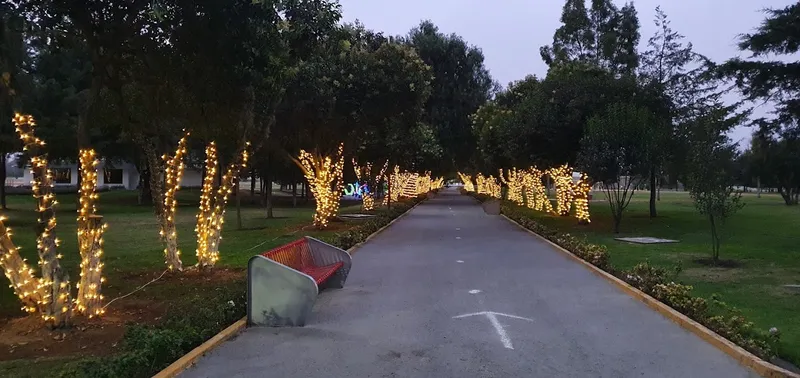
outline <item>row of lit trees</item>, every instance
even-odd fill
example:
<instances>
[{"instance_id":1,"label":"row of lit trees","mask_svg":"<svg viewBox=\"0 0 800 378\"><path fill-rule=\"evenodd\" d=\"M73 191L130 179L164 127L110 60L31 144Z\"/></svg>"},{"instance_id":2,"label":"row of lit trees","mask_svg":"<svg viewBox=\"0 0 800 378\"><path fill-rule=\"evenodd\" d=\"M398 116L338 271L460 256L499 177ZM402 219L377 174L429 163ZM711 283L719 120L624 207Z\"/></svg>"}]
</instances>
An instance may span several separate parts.
<instances>
[{"instance_id":1,"label":"row of lit trees","mask_svg":"<svg viewBox=\"0 0 800 378\"><path fill-rule=\"evenodd\" d=\"M96 192L98 159L93 149L81 149L78 157L81 178L77 224L78 247L81 258L77 298L72 295L69 276L59 263L62 255L57 252L60 241L56 236L56 199L53 190L54 184L45 149L46 143L34 134L36 123L32 116L16 114L13 121L26 153L30 155L30 166L33 179L31 190L37 206L37 247L41 277L37 278L11 239L12 233L0 216L0 264L27 313L40 313L44 321L53 328L69 325L73 312L91 317L102 315L104 311L101 287L105 280L102 276L103 235L107 226L97 213L96 202L99 196ZM205 271L211 270L219 259L219 248L226 204L240 174L249 161L248 144L238 154L239 158L228 166L219 185L215 185L219 165L215 143L211 142L206 149L205 171L196 228L198 269ZM177 194L185 166L184 160L189 132L179 141L175 154L162 156L164 175L151 181L160 188L152 192L162 194L155 202L156 215L159 221L161 238L165 245L165 260L170 271L183 270L177 239L176 220Z\"/></svg>"},{"instance_id":2,"label":"row of lit trees","mask_svg":"<svg viewBox=\"0 0 800 378\"><path fill-rule=\"evenodd\" d=\"M491 175L487 177L479 173L474 177L459 172L458 174L464 185L465 190L487 195L498 199L503 198L502 189L503 185L507 188L506 195L507 199L521 206L562 216L569 216L571 212L581 223L590 223L590 214L588 200L591 184L586 174L581 174L577 182L573 178L573 169L566 164L561 166L543 170L533 166L527 169L512 168L505 171L499 170L499 180ZM547 194L545 180L552 181L556 196L555 206L554 208Z\"/></svg>"},{"instance_id":3,"label":"row of lit trees","mask_svg":"<svg viewBox=\"0 0 800 378\"><path fill-rule=\"evenodd\" d=\"M344 153L344 143L341 143L333 156L324 156L301 150L298 157L294 161L303 171L316 202L316 207L312 222L317 228L322 229L326 228L331 220L337 216L344 183L343 174L345 158ZM388 192L384 198L385 205L392 201L397 201L402 197L413 197L442 187L444 178L432 179L429 171L422 175L402 170L399 165L395 165L393 173L386 177L388 162L387 160L380 169L375 169L377 166L370 162L360 165L354 157L353 162L354 170L358 179L366 183L371 190L362 196L362 209L366 211L373 210L375 205L375 189L386 179L388 183Z\"/></svg>"},{"instance_id":4,"label":"row of lit trees","mask_svg":"<svg viewBox=\"0 0 800 378\"><path fill-rule=\"evenodd\" d=\"M58 253L59 240L56 236L56 207L58 203L53 192L54 184L45 149L46 143L35 135L35 120L29 115L15 114L13 122L26 152L31 156L30 165L33 179L31 191L37 205L37 249L42 276L37 278L34 271L19 253L20 248L13 243L11 229L4 225L4 218L0 218L0 263L15 293L22 303L23 310L31 314L38 313L51 328L69 325L74 312L92 318L103 314L101 286L104 281L102 274L103 234L107 226L97 214L95 203L98 197L96 191L97 176L96 172L97 160L94 150L80 149L79 159L82 181L79 194L77 238L81 258L77 297L73 299L69 276L59 263L62 255Z\"/></svg>"}]
</instances>

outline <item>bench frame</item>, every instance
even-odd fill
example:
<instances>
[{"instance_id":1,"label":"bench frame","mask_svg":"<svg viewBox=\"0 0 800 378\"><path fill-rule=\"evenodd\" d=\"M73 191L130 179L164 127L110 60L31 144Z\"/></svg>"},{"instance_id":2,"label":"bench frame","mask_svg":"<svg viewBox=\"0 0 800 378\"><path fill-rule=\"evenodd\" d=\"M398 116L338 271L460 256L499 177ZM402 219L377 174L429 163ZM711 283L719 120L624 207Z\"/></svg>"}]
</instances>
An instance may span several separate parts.
<instances>
[{"instance_id":1,"label":"bench frame","mask_svg":"<svg viewBox=\"0 0 800 378\"><path fill-rule=\"evenodd\" d=\"M316 300L320 288L316 283L313 277L287 266L274 261L262 255L256 255L249 260L247 278L248 287L247 294L247 325L270 326L276 327L285 326L304 326ZM344 264L320 285L323 288L342 288L345 282L351 267L351 257L348 252L311 237L304 237L305 241L308 245L315 265L324 266L340 263Z\"/></svg>"}]
</instances>

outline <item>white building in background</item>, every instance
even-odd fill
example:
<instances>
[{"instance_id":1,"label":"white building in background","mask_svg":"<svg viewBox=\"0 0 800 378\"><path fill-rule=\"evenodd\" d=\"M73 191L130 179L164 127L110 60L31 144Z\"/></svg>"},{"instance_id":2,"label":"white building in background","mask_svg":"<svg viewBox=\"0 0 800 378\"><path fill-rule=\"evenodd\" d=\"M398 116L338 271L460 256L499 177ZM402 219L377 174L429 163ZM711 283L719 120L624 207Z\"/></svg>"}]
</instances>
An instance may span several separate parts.
<instances>
[{"instance_id":1,"label":"white building in background","mask_svg":"<svg viewBox=\"0 0 800 378\"><path fill-rule=\"evenodd\" d=\"M97 189L115 189L113 188L132 190L137 189L140 178L139 172L134 164L128 162L109 164L101 160L97 167L98 180ZM55 187L78 186L78 165L74 163L51 163L49 167L53 175ZM188 188L202 186L202 171L196 169L186 168L182 177L181 186ZM9 170L6 186L29 186L32 180L31 170L27 167L21 170L22 177L12 175ZM6 168L13 166L14 173L20 173L16 159L12 162L10 158Z\"/></svg>"}]
</instances>

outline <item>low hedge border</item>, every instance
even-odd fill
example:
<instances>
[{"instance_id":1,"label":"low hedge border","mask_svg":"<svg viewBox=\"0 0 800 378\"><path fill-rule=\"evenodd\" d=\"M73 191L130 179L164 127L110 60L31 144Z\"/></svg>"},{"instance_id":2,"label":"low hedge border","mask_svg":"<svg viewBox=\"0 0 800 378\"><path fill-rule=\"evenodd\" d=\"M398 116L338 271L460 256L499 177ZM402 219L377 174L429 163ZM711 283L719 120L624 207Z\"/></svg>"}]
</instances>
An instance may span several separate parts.
<instances>
[{"instance_id":1,"label":"low hedge border","mask_svg":"<svg viewBox=\"0 0 800 378\"><path fill-rule=\"evenodd\" d=\"M779 332L767 332L754 326L754 324L743 317L739 310L724 303L716 293L708 299L692 296L692 286L676 283L674 280L681 268L670 269L654 266L645 261L628 270L617 270L611 265L608 251L605 246L593 244L567 233L550 228L528 217L519 206L504 200L501 204L501 213L527 229L547 239L585 261L609 273L694 320L723 337L765 360L770 361L775 357L779 338ZM481 202L487 200L489 196L461 190Z\"/></svg>"},{"instance_id":2,"label":"low hedge border","mask_svg":"<svg viewBox=\"0 0 800 378\"><path fill-rule=\"evenodd\" d=\"M99 358L87 358L65 364L60 370L51 375L66 378L98 378L149 377L165 368L178 359L238 320L244 317L246 312L246 292L240 283L219 287L210 295L196 295L184 306L174 306L159 325L151 326L132 324L128 327L122 341L121 352L111 356ZM384 227L422 201L426 196L420 196L391 204L391 208L378 211L374 217L351 229L324 238L326 242L346 250L367 239L370 235Z\"/></svg>"}]
</instances>

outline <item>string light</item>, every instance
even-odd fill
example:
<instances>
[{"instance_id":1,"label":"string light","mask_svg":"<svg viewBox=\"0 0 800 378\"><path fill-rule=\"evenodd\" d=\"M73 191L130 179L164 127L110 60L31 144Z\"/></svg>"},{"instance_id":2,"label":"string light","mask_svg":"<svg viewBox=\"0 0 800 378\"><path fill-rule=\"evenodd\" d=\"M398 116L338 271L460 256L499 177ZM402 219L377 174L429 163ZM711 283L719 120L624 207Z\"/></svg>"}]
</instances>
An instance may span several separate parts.
<instances>
[{"instance_id":1,"label":"string light","mask_svg":"<svg viewBox=\"0 0 800 378\"><path fill-rule=\"evenodd\" d=\"M591 188L591 184L588 175L582 173L579 180L573 184L572 189L574 200L575 216L581 224L586 224L591 222L590 215L588 197Z\"/></svg>"},{"instance_id":2,"label":"string light","mask_svg":"<svg viewBox=\"0 0 800 378\"><path fill-rule=\"evenodd\" d=\"M371 162L367 162L365 166L359 166L356 159L354 157L352 161L355 173L359 182L362 182L362 179L367 182L367 188L371 189L377 186L377 185L383 178L388 167L388 159L385 163L376 176L372 174L373 165ZM371 190L362 195L362 211L370 211L374 209L375 205L375 195Z\"/></svg>"},{"instance_id":3,"label":"string light","mask_svg":"<svg viewBox=\"0 0 800 378\"><path fill-rule=\"evenodd\" d=\"M52 190L54 186L52 173L48 167L47 155L40 150L45 146L45 142L35 136L34 131L36 124L32 116L16 113L13 120L17 132L24 145L22 150L31 153L32 193L37 202L38 222L37 248L42 275L37 285L40 295L37 303L44 321L55 327L63 326L68 324L71 316L71 299L68 276L59 263L60 255L56 252L59 241L56 237L55 230L57 223L55 215L55 207L58 203Z\"/></svg>"},{"instance_id":4,"label":"string light","mask_svg":"<svg viewBox=\"0 0 800 378\"><path fill-rule=\"evenodd\" d=\"M519 205L524 205L523 191L525 182L524 177L524 172L520 171L515 168L512 168L507 171L507 179L503 174L503 170L500 168L499 176L501 181L508 186L508 199Z\"/></svg>"},{"instance_id":5,"label":"string light","mask_svg":"<svg viewBox=\"0 0 800 378\"><path fill-rule=\"evenodd\" d=\"M417 191L417 195L425 194L431 191L431 182L430 171L428 171L423 175L419 175L417 179L417 183L416 187Z\"/></svg>"},{"instance_id":6,"label":"string light","mask_svg":"<svg viewBox=\"0 0 800 378\"><path fill-rule=\"evenodd\" d=\"M306 152L304 149L300 151L298 163L303 171L316 202L316 209L313 218L313 224L319 229L324 229L328 227L329 222L338 212L343 180L344 154L343 156L344 143L340 143L336 155L324 157Z\"/></svg>"},{"instance_id":7,"label":"string light","mask_svg":"<svg viewBox=\"0 0 800 378\"><path fill-rule=\"evenodd\" d=\"M163 193L163 209L159 217L160 229L159 234L165 245L164 253L165 257L165 262L169 270L173 270L182 271L182 265L181 254L178 245L177 229L175 224L177 205L176 195L179 189L185 167L183 159L187 152L187 143L190 132L185 132L184 136L179 140L177 148L172 156L163 155L162 159L164 163L165 171L165 187ZM213 189L213 176L210 183ZM206 183L204 177L204 190Z\"/></svg>"},{"instance_id":8,"label":"string light","mask_svg":"<svg viewBox=\"0 0 800 378\"><path fill-rule=\"evenodd\" d=\"M556 168L552 168L547 171L554 182L556 191L556 213L561 216L569 216L573 198L572 185L572 169L566 164Z\"/></svg>"},{"instance_id":9,"label":"string light","mask_svg":"<svg viewBox=\"0 0 800 378\"><path fill-rule=\"evenodd\" d=\"M246 142L240 153L238 161L235 161L229 165L222 177L220 186L214 190L214 181L218 167L217 146L213 141L206 147L205 174L201 191L200 206L197 218L197 224L195 230L197 237L197 246L196 253L198 261L197 265L200 270L208 270L213 268L219 259L219 245L222 239L221 235L228 198L232 192L241 171L246 168L249 158L248 150L250 143Z\"/></svg>"},{"instance_id":10,"label":"string light","mask_svg":"<svg viewBox=\"0 0 800 378\"><path fill-rule=\"evenodd\" d=\"M479 173L476 177L477 187L477 192L480 194L485 194L492 197L499 198L501 197L501 187L496 178L491 175L486 177Z\"/></svg>"},{"instance_id":11,"label":"string light","mask_svg":"<svg viewBox=\"0 0 800 378\"><path fill-rule=\"evenodd\" d=\"M10 282L10 287L21 301L23 305L22 310L28 313L34 313L42 304L42 291L39 285L39 280L35 278L33 269L31 269L19 254L19 248L15 246L11 238L12 234L11 229L6 227L4 223L6 217L0 217L0 267L2 267L6 276Z\"/></svg>"},{"instance_id":12,"label":"string light","mask_svg":"<svg viewBox=\"0 0 800 378\"><path fill-rule=\"evenodd\" d=\"M457 172L464 186L464 189L469 192L473 192L476 190L472 180L472 177L468 175L462 174L461 172Z\"/></svg>"},{"instance_id":13,"label":"string light","mask_svg":"<svg viewBox=\"0 0 800 378\"><path fill-rule=\"evenodd\" d=\"M103 241L102 237L107 227L102 221L102 217L96 215L96 208L95 203L99 196L96 192L97 180L97 160L95 151L91 149L84 149L79 152L79 157L81 180L81 185L79 193L79 205L77 221L78 225L77 230L78 245L81 258L80 269L80 280L78 284L78 295L75 301L75 311L86 315L90 318L102 315L104 311L102 304L103 297L100 293L101 285L105 280L101 274L103 265L101 261Z\"/></svg>"},{"instance_id":14,"label":"string light","mask_svg":"<svg viewBox=\"0 0 800 378\"><path fill-rule=\"evenodd\" d=\"M439 177L431 182L431 189L433 190L437 190L443 187L444 183L444 177Z\"/></svg>"}]
</instances>

